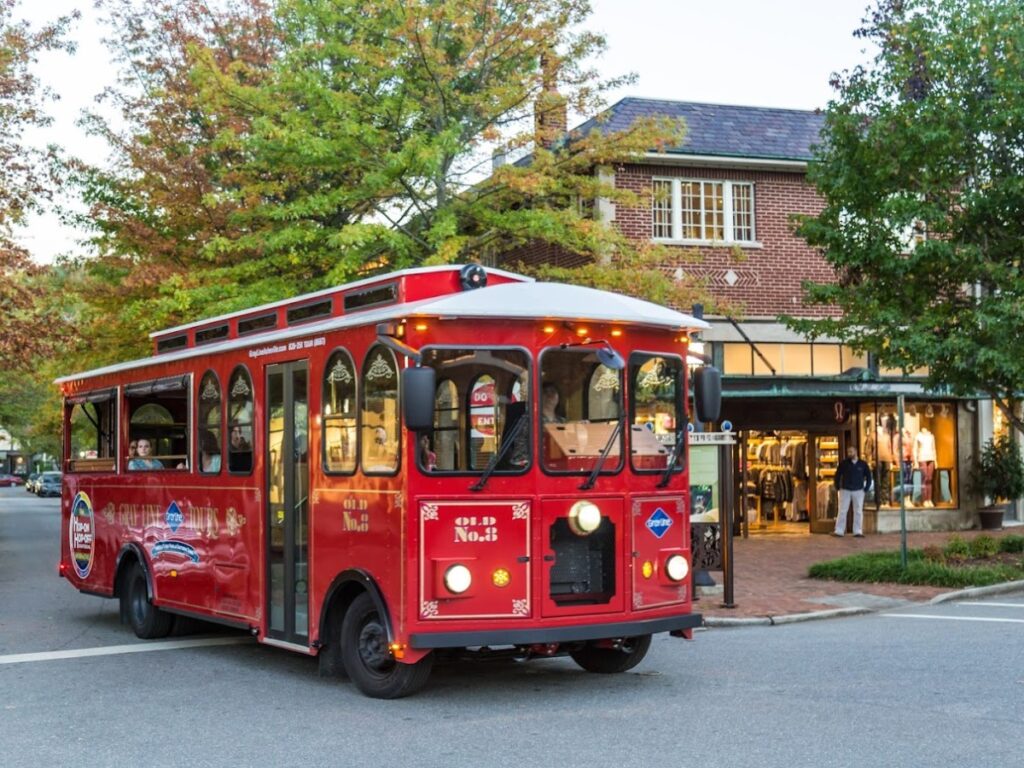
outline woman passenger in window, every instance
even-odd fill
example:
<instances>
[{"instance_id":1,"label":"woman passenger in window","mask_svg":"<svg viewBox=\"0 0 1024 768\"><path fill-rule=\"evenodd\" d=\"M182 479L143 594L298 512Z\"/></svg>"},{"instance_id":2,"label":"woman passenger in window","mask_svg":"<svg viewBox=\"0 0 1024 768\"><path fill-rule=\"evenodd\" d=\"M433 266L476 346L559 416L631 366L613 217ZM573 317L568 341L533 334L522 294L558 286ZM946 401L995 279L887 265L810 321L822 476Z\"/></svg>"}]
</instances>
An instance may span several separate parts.
<instances>
[{"instance_id":1,"label":"woman passenger in window","mask_svg":"<svg viewBox=\"0 0 1024 768\"><path fill-rule=\"evenodd\" d=\"M202 433L201 444L201 471L204 473L219 473L221 466L221 462L220 447L216 439L211 432L207 431Z\"/></svg>"},{"instance_id":2,"label":"woman passenger in window","mask_svg":"<svg viewBox=\"0 0 1024 768\"><path fill-rule=\"evenodd\" d=\"M128 466L129 470L148 470L163 469L164 465L160 460L152 457L152 450L150 440L143 438L136 441L136 445L137 457L130 459Z\"/></svg>"}]
</instances>

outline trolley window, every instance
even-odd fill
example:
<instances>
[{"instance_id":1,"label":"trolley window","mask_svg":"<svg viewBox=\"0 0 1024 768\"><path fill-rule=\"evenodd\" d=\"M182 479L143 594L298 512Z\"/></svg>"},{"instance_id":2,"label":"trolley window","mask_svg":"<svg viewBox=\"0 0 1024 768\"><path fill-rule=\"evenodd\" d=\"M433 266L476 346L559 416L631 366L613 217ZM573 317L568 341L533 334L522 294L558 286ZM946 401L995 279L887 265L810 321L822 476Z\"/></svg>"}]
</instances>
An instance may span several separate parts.
<instances>
[{"instance_id":1,"label":"trolley window","mask_svg":"<svg viewBox=\"0 0 1024 768\"><path fill-rule=\"evenodd\" d=\"M195 331L195 344L200 345L216 342L227 338L229 334L229 327L226 323L215 326Z\"/></svg>"},{"instance_id":2,"label":"trolley window","mask_svg":"<svg viewBox=\"0 0 1024 768\"><path fill-rule=\"evenodd\" d=\"M381 345L375 345L369 351L363 363L361 397L361 460L364 474L390 474L396 472L399 466L400 442L400 419L398 397L398 373L397 362L392 351Z\"/></svg>"},{"instance_id":3,"label":"trolley window","mask_svg":"<svg viewBox=\"0 0 1024 768\"><path fill-rule=\"evenodd\" d=\"M129 421L129 443L127 455L127 469L133 471L153 471L173 469L188 469L188 447L189 377L184 375L131 384L125 387L125 405Z\"/></svg>"},{"instance_id":4,"label":"trolley window","mask_svg":"<svg viewBox=\"0 0 1024 768\"><path fill-rule=\"evenodd\" d=\"M67 430L70 442L67 469L72 472L113 471L116 465L116 437L117 433L116 390L111 389L70 397L66 401Z\"/></svg>"},{"instance_id":5,"label":"trolley window","mask_svg":"<svg viewBox=\"0 0 1024 768\"><path fill-rule=\"evenodd\" d=\"M529 356L518 349L430 348L423 350L423 364L435 368L439 382L435 394L434 430L420 433L417 453L418 465L422 471L478 474L489 470L495 473L513 473L525 470L530 462Z\"/></svg>"},{"instance_id":6,"label":"trolley window","mask_svg":"<svg viewBox=\"0 0 1024 768\"><path fill-rule=\"evenodd\" d=\"M622 372L601 364L595 348L546 349L541 358L541 446L544 468L549 472L584 473L592 472L604 454L600 472L613 474L622 468L622 429L620 421L622 414Z\"/></svg>"},{"instance_id":7,"label":"trolley window","mask_svg":"<svg viewBox=\"0 0 1024 768\"><path fill-rule=\"evenodd\" d=\"M324 435L324 470L329 473L351 473L355 471L357 460L357 426L356 381L354 363L347 351L338 349L329 358L325 371L322 393L322 419Z\"/></svg>"},{"instance_id":8,"label":"trolley window","mask_svg":"<svg viewBox=\"0 0 1024 768\"><path fill-rule=\"evenodd\" d=\"M237 474L250 474L253 466L253 389L251 377L245 366L239 366L234 369L229 380L228 405L228 471Z\"/></svg>"},{"instance_id":9,"label":"trolley window","mask_svg":"<svg viewBox=\"0 0 1024 768\"><path fill-rule=\"evenodd\" d=\"M222 394L219 380L215 372L211 370L204 374L199 386L198 405L199 448L198 469L202 474L219 474L222 466L222 447L223 443L222 420Z\"/></svg>"},{"instance_id":10,"label":"trolley window","mask_svg":"<svg viewBox=\"0 0 1024 768\"><path fill-rule=\"evenodd\" d=\"M630 418L631 432L631 465L636 472L664 472L671 455L676 455L674 471L680 471L685 463L685 444L676 450L677 443L685 438L685 422L682 400L683 363L680 357L637 353L630 356L629 371L631 386Z\"/></svg>"}]
</instances>

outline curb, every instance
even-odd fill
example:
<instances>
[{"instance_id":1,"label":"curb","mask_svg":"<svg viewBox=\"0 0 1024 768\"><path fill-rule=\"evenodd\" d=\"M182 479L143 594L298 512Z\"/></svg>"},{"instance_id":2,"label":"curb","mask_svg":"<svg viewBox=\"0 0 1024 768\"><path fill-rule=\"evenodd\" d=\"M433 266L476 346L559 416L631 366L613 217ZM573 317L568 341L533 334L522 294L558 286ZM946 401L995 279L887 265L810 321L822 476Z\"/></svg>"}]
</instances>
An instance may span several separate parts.
<instances>
[{"instance_id":1,"label":"curb","mask_svg":"<svg viewBox=\"0 0 1024 768\"><path fill-rule=\"evenodd\" d=\"M1014 581L989 586L969 588L947 593L940 594L930 600L928 604L937 604L960 599L965 599L990 595L997 595L1020 591L1024 591L1024 581Z\"/></svg>"},{"instance_id":2,"label":"curb","mask_svg":"<svg viewBox=\"0 0 1024 768\"><path fill-rule=\"evenodd\" d=\"M706 627L735 627L784 625L824 619L834 618L872 613L873 609L862 607L849 607L802 613L760 617L738 618L707 616L703 619Z\"/></svg>"}]
</instances>

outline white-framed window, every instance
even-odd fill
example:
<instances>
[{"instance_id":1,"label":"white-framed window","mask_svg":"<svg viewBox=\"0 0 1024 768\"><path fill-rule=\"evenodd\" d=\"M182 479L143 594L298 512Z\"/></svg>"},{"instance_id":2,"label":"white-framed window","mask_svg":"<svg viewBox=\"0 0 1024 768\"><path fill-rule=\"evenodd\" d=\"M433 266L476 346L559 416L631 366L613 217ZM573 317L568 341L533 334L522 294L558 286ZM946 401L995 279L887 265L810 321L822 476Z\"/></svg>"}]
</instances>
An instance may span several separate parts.
<instances>
[{"instance_id":1,"label":"white-framed window","mask_svg":"<svg viewBox=\"0 0 1024 768\"><path fill-rule=\"evenodd\" d=\"M652 237L657 240L712 242L755 242L754 211L754 185L750 182L655 178L652 181Z\"/></svg>"}]
</instances>

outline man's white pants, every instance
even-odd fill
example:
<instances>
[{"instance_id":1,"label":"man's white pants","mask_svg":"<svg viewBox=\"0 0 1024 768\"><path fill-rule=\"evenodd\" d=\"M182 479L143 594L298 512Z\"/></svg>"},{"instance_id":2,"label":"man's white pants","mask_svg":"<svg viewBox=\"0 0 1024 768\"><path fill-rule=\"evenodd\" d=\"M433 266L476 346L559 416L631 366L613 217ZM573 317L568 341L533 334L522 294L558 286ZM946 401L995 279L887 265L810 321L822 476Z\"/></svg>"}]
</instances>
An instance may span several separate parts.
<instances>
[{"instance_id":1,"label":"man's white pants","mask_svg":"<svg viewBox=\"0 0 1024 768\"><path fill-rule=\"evenodd\" d=\"M848 508L852 504L854 512L853 525L854 535L863 535L863 509L865 490L851 490L839 489L839 510L836 522L835 533L842 535L846 532Z\"/></svg>"}]
</instances>

